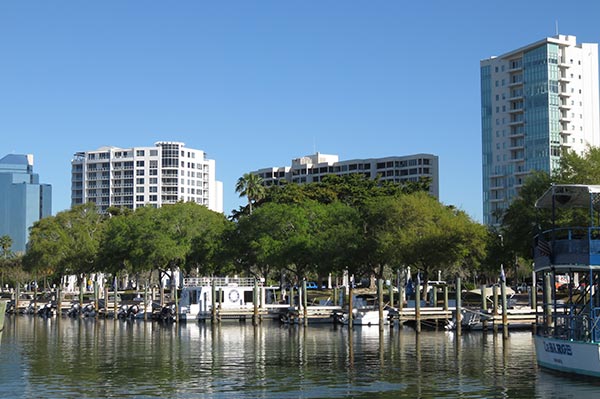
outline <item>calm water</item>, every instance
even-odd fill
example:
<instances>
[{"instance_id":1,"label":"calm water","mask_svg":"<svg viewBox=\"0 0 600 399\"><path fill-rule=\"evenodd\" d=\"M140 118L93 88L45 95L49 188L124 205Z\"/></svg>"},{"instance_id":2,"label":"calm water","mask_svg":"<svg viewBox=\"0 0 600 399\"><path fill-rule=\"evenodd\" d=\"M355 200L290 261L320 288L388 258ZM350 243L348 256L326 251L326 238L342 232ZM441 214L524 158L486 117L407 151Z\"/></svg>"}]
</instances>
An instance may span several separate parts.
<instances>
[{"instance_id":1,"label":"calm water","mask_svg":"<svg viewBox=\"0 0 600 399\"><path fill-rule=\"evenodd\" d=\"M600 395L600 382L570 378L540 370L536 366L531 332L512 332L508 341L491 333L469 333L459 337L447 332L424 332L417 336L411 328L385 329L381 336L377 327L357 327L350 334L347 329L327 325L315 327L282 326L275 322L267 322L260 326L230 322L217 326L192 324L166 327L153 323L104 320L43 319L31 316L8 317L0 348L0 396L9 398L26 397L63 398L102 397L227 398L505 398L585 398Z\"/></svg>"}]
</instances>

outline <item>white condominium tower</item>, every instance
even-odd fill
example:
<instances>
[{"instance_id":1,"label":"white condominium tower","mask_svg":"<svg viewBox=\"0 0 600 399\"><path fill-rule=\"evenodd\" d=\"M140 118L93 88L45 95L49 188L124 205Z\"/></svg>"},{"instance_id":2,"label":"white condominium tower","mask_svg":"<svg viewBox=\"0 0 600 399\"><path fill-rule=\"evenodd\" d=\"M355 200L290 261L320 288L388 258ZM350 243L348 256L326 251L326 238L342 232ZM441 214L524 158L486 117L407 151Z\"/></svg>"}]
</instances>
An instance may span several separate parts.
<instances>
[{"instance_id":1,"label":"white condominium tower","mask_svg":"<svg viewBox=\"0 0 600 399\"><path fill-rule=\"evenodd\" d=\"M588 146L600 145L599 114L598 56L597 43L576 43L576 36L556 35L496 57L480 61L481 79L482 159L483 191L483 222L488 225L499 225L503 212L517 195L527 175L534 169L550 173L557 168L561 154L568 149L581 154Z\"/></svg>"},{"instance_id":2,"label":"white condominium tower","mask_svg":"<svg viewBox=\"0 0 600 399\"><path fill-rule=\"evenodd\" d=\"M100 212L105 212L110 206L123 207L133 209L143 206L159 207L165 204L172 204L179 201L199 203L216 212L223 212L222 193L222 183L215 180L215 161L206 158L206 154L200 150L186 148L183 142L157 142L154 147L137 147L126 149L114 147L103 147L93 151L77 152L72 161L72 205L76 205L91 202L96 204Z\"/></svg>"},{"instance_id":3,"label":"white condominium tower","mask_svg":"<svg viewBox=\"0 0 600 399\"><path fill-rule=\"evenodd\" d=\"M394 156L379 158L359 159L340 161L338 155L332 155L317 153L315 154L293 159L291 166L265 168L250 172L261 177L265 186L276 185L284 182L301 184L305 183L318 182L327 175L339 175L358 174L363 175L370 179L378 178L382 181L388 181L398 183L417 182L422 178L430 179L429 193L439 199L439 180L438 157L431 154L418 154L406 156Z\"/></svg>"}]
</instances>

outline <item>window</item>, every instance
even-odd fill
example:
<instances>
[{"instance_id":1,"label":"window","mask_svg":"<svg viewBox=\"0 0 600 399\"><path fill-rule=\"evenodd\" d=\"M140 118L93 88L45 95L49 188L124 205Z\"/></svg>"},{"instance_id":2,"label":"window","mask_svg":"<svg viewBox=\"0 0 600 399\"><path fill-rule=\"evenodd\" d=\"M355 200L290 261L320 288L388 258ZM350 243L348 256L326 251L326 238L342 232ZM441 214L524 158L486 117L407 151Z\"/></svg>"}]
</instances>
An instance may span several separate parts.
<instances>
[{"instance_id":1,"label":"window","mask_svg":"<svg viewBox=\"0 0 600 399\"><path fill-rule=\"evenodd\" d=\"M144 161L136 161L136 167L144 167L145 164Z\"/></svg>"},{"instance_id":2,"label":"window","mask_svg":"<svg viewBox=\"0 0 600 399\"><path fill-rule=\"evenodd\" d=\"M157 178L149 178L149 183L152 184L157 184Z\"/></svg>"},{"instance_id":3,"label":"window","mask_svg":"<svg viewBox=\"0 0 600 399\"><path fill-rule=\"evenodd\" d=\"M141 185L145 184L144 183L144 178L137 178L136 180L136 184Z\"/></svg>"},{"instance_id":4,"label":"window","mask_svg":"<svg viewBox=\"0 0 600 399\"><path fill-rule=\"evenodd\" d=\"M136 175L139 176L144 176L144 174L145 174L143 169L140 169L136 170Z\"/></svg>"},{"instance_id":5,"label":"window","mask_svg":"<svg viewBox=\"0 0 600 399\"><path fill-rule=\"evenodd\" d=\"M137 150L136 152L136 156L144 156L144 150Z\"/></svg>"},{"instance_id":6,"label":"window","mask_svg":"<svg viewBox=\"0 0 600 399\"><path fill-rule=\"evenodd\" d=\"M149 188L149 192L152 193L156 193L158 192L158 188L155 186L150 186Z\"/></svg>"},{"instance_id":7,"label":"window","mask_svg":"<svg viewBox=\"0 0 600 399\"><path fill-rule=\"evenodd\" d=\"M158 150L150 150L150 156L158 156Z\"/></svg>"},{"instance_id":8,"label":"window","mask_svg":"<svg viewBox=\"0 0 600 399\"><path fill-rule=\"evenodd\" d=\"M137 196L136 197L136 201L139 202L144 202L144 197L143 195L139 195Z\"/></svg>"},{"instance_id":9,"label":"window","mask_svg":"<svg viewBox=\"0 0 600 399\"><path fill-rule=\"evenodd\" d=\"M144 193L144 188L143 186L139 186L137 187L136 188L136 192L139 193Z\"/></svg>"}]
</instances>

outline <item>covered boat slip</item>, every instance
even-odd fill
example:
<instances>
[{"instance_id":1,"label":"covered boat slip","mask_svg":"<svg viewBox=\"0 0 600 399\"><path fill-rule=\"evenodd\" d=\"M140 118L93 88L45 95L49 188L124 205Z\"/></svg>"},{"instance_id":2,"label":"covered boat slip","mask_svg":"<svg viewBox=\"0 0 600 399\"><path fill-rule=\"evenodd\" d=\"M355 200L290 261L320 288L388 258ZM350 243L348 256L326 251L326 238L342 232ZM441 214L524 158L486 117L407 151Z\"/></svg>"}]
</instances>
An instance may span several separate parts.
<instances>
[{"instance_id":1,"label":"covered boat slip","mask_svg":"<svg viewBox=\"0 0 600 399\"><path fill-rule=\"evenodd\" d=\"M281 298L277 298L279 287L265 287L258 280L251 278L219 277L210 278L204 277L200 278L185 278L179 304L180 320L208 320L216 318L221 319L242 319L256 315L261 317L278 318L281 309L286 309L289 305L278 303Z\"/></svg>"},{"instance_id":2,"label":"covered boat slip","mask_svg":"<svg viewBox=\"0 0 600 399\"><path fill-rule=\"evenodd\" d=\"M573 360L575 343L588 345L593 344L596 360L599 348L595 345L600 342L600 186L592 185L554 185L536 201L536 208L552 209L552 228L537 235L534 241L534 270L538 277L543 276L543 312L538 317L536 344L540 365L546 366L550 363L558 369L567 369L568 360ZM565 227L556 225L558 214L565 208L583 208L589 219L587 226ZM568 282L562 285L558 283L558 276L562 276ZM555 342L569 341L573 343L563 347ZM564 364L564 368L559 365Z\"/></svg>"}]
</instances>

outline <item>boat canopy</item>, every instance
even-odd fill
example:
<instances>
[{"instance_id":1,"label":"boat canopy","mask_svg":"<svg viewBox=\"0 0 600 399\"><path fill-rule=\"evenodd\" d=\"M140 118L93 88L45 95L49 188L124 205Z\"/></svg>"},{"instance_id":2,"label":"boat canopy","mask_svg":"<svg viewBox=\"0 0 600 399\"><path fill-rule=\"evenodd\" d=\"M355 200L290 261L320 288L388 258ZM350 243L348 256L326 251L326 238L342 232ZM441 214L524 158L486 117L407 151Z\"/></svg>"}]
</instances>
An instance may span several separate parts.
<instances>
[{"instance_id":1,"label":"boat canopy","mask_svg":"<svg viewBox=\"0 0 600 399\"><path fill-rule=\"evenodd\" d=\"M600 201L597 200L597 196L592 194L600 194L600 185L563 184L553 184L535 203L535 208L569 208L580 207L590 209L591 205L595 211L600 211Z\"/></svg>"}]
</instances>

